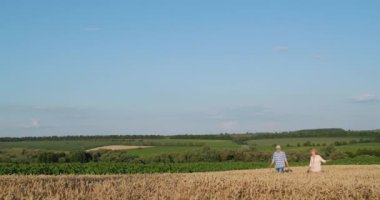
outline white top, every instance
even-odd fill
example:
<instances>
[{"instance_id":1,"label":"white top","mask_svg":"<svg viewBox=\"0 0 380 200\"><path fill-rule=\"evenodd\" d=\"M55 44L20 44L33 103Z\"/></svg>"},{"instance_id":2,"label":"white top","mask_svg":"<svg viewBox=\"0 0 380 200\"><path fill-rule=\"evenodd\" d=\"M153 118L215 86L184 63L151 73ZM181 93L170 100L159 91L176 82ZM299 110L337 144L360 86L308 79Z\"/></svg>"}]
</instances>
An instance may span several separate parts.
<instances>
[{"instance_id":1,"label":"white top","mask_svg":"<svg viewBox=\"0 0 380 200\"><path fill-rule=\"evenodd\" d=\"M320 155L317 155L313 156L315 157L311 156L310 161L310 166L309 164L310 170L310 171L315 172L320 172L321 170L321 162L326 163L326 159L325 161Z\"/></svg>"}]
</instances>

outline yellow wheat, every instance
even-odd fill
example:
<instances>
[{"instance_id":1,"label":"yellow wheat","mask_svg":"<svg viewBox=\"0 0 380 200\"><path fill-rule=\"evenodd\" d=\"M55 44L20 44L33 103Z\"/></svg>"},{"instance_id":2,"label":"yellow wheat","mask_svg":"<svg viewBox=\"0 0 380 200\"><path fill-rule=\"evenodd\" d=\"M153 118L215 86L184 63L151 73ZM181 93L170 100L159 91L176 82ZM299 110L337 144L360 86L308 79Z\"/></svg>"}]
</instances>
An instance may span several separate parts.
<instances>
[{"instance_id":1,"label":"yellow wheat","mask_svg":"<svg viewBox=\"0 0 380 200\"><path fill-rule=\"evenodd\" d=\"M202 199L318 199L380 199L380 165L360 166L329 166L325 167L326 172L318 174L307 174L305 166L293 168L293 173L277 174L268 169L219 172L176 174L149 174L127 175L111 175L97 176L93 175L69 176L0 176L0 199L94 199Z\"/></svg>"}]
</instances>

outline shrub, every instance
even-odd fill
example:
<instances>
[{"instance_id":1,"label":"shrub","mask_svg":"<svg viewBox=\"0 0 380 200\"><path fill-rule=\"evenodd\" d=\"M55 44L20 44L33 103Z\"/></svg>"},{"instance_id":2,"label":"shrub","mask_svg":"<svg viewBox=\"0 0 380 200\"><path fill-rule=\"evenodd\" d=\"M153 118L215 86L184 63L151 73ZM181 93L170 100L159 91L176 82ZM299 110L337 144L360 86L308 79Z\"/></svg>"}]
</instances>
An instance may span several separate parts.
<instances>
[{"instance_id":1,"label":"shrub","mask_svg":"<svg viewBox=\"0 0 380 200\"><path fill-rule=\"evenodd\" d=\"M75 152L71 154L70 159L71 162L79 162L83 163L90 162L92 159L92 157L90 153L82 151L77 151L79 152Z\"/></svg>"},{"instance_id":2,"label":"shrub","mask_svg":"<svg viewBox=\"0 0 380 200\"><path fill-rule=\"evenodd\" d=\"M322 149L321 148L321 152L323 152L327 157L331 155L329 154L331 154L336 151L336 149L334 145L332 144L328 146Z\"/></svg>"},{"instance_id":3,"label":"shrub","mask_svg":"<svg viewBox=\"0 0 380 200\"><path fill-rule=\"evenodd\" d=\"M307 141L303 143L303 146L311 146L311 142L309 141Z\"/></svg>"},{"instance_id":4,"label":"shrub","mask_svg":"<svg viewBox=\"0 0 380 200\"><path fill-rule=\"evenodd\" d=\"M332 152L329 157L330 157L330 159L334 160L347 158L349 156L343 152L339 151L334 151L336 152Z\"/></svg>"},{"instance_id":5,"label":"shrub","mask_svg":"<svg viewBox=\"0 0 380 200\"><path fill-rule=\"evenodd\" d=\"M59 162L60 158L65 159L66 155L65 153L59 153L47 152L43 152L39 154L37 160L39 161L37 162L44 163L55 163Z\"/></svg>"},{"instance_id":6,"label":"shrub","mask_svg":"<svg viewBox=\"0 0 380 200\"><path fill-rule=\"evenodd\" d=\"M352 152L345 152L345 155L346 153L349 158L353 158L356 157L356 154Z\"/></svg>"},{"instance_id":7,"label":"shrub","mask_svg":"<svg viewBox=\"0 0 380 200\"><path fill-rule=\"evenodd\" d=\"M358 149L356 153L356 155L366 155L380 157L380 152L379 150L369 149Z\"/></svg>"}]
</instances>

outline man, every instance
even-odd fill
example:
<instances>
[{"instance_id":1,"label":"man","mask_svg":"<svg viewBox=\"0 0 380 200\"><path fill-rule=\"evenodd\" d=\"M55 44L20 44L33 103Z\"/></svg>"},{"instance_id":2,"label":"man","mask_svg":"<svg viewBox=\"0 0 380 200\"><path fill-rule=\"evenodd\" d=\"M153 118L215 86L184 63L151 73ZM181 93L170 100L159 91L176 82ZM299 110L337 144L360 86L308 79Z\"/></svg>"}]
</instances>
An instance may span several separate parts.
<instances>
[{"instance_id":1,"label":"man","mask_svg":"<svg viewBox=\"0 0 380 200\"><path fill-rule=\"evenodd\" d=\"M288 167L289 165L287 161L286 155L285 152L281 151L281 147L280 145L276 145L275 149L277 150L273 153L272 162L270 166L271 168L275 163L275 168L278 173L284 173L285 169L285 167Z\"/></svg>"}]
</instances>

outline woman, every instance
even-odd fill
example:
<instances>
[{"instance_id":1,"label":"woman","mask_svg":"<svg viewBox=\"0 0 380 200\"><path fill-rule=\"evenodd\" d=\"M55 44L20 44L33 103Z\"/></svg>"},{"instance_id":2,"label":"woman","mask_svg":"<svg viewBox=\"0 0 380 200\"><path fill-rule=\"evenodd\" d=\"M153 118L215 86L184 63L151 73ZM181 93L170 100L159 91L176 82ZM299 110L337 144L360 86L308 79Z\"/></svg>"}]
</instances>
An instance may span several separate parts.
<instances>
[{"instance_id":1,"label":"woman","mask_svg":"<svg viewBox=\"0 0 380 200\"><path fill-rule=\"evenodd\" d=\"M324 163L325 163L330 160L324 160L319 154L318 156L318 151L315 149L311 149L310 154L311 152L311 155L309 167L308 172L320 172L322 171L321 166L321 162Z\"/></svg>"}]
</instances>

